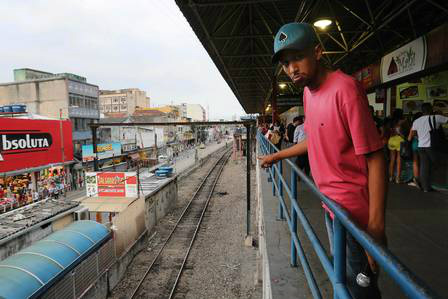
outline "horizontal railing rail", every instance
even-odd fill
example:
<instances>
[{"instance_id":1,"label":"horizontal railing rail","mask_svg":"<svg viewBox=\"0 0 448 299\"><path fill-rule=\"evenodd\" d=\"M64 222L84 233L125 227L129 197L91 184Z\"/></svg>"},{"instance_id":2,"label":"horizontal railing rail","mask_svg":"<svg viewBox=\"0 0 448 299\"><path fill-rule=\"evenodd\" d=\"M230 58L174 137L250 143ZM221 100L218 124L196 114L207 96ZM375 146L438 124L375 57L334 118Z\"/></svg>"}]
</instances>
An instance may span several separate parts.
<instances>
[{"instance_id":1,"label":"horizontal railing rail","mask_svg":"<svg viewBox=\"0 0 448 299\"><path fill-rule=\"evenodd\" d=\"M286 158L286 162L291 168L289 184L283 176L283 163L279 161L267 169L272 186L273 194L279 198L278 217L286 220L291 236L291 266L297 266L297 256L300 261L313 298L318 299L322 298L319 287L316 282L310 265L303 249L301 241L298 236L297 231L298 219L302 226L333 287L334 298L343 299L352 299L346 284L346 234L349 233L375 260L381 267L397 284L407 297L414 299L425 299L440 298L386 248L377 242L354 222L346 211L336 203L321 193L311 180L290 160ZM327 254L298 201L297 185L298 176L317 198L323 202L334 215L333 224L333 256L331 260ZM259 149L262 155L271 154L279 150L260 132L256 132ZM290 208L289 210L285 200L284 190L290 200Z\"/></svg>"}]
</instances>

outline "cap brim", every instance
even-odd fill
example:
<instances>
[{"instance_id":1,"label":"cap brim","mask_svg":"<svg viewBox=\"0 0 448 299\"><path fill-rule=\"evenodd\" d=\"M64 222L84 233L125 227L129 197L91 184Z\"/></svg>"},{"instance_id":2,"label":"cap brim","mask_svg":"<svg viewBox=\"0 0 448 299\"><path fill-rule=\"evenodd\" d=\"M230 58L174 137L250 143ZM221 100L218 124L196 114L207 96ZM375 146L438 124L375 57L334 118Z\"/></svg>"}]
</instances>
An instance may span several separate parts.
<instances>
[{"instance_id":1,"label":"cap brim","mask_svg":"<svg viewBox=\"0 0 448 299\"><path fill-rule=\"evenodd\" d=\"M281 53L282 53L284 49L283 49L279 51L273 55L271 59L272 63L272 64L276 64L279 63Z\"/></svg>"}]
</instances>

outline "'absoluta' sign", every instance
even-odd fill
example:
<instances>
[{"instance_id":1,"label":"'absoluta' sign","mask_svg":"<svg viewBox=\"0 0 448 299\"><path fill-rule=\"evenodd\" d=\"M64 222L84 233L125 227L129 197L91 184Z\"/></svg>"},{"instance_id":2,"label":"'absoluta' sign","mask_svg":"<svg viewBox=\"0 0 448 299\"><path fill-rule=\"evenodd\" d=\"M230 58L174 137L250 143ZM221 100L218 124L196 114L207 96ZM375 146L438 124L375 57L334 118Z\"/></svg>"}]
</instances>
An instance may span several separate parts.
<instances>
[{"instance_id":1,"label":"'absoluta' sign","mask_svg":"<svg viewBox=\"0 0 448 299\"><path fill-rule=\"evenodd\" d=\"M72 127L70 120L38 120L26 119L0 118L0 174L13 171L28 170L36 167L40 168L57 164L73 161Z\"/></svg>"},{"instance_id":2,"label":"'absoluta' sign","mask_svg":"<svg viewBox=\"0 0 448 299\"><path fill-rule=\"evenodd\" d=\"M21 151L25 150L33 150L31 151L40 150L47 150L52 144L52 136L47 133L24 133L20 134L1 134L1 150L4 155L6 151L22 150Z\"/></svg>"}]
</instances>

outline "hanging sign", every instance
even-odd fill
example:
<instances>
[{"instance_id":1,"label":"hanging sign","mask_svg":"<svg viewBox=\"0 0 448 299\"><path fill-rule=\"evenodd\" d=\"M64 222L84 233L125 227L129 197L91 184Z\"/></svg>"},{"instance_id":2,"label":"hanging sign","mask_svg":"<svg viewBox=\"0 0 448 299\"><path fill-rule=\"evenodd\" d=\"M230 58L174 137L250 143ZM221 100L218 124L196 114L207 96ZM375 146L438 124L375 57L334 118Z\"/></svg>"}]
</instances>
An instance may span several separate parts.
<instances>
[{"instance_id":1,"label":"hanging sign","mask_svg":"<svg viewBox=\"0 0 448 299\"><path fill-rule=\"evenodd\" d=\"M381 79L382 83L388 82L420 71L425 68L426 58L427 54L426 41L424 37L420 37L383 57L381 61Z\"/></svg>"}]
</instances>

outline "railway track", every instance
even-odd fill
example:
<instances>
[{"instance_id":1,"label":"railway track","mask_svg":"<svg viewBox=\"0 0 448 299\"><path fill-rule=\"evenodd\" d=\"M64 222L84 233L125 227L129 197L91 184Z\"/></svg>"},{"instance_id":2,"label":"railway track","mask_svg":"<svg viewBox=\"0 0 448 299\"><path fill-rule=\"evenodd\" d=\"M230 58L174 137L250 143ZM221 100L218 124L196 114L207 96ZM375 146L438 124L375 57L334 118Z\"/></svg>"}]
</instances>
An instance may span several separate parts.
<instances>
[{"instance_id":1,"label":"railway track","mask_svg":"<svg viewBox=\"0 0 448 299\"><path fill-rule=\"evenodd\" d=\"M128 299L145 298L173 298L190 252L195 240L204 216L218 180L226 163L230 156L230 151L225 151L223 155L217 160L200 184L189 201L167 238Z\"/></svg>"}]
</instances>

